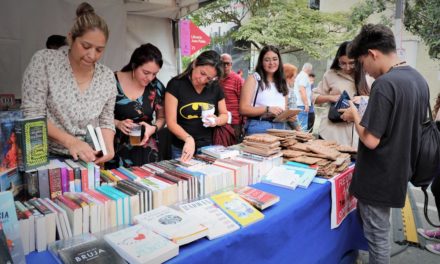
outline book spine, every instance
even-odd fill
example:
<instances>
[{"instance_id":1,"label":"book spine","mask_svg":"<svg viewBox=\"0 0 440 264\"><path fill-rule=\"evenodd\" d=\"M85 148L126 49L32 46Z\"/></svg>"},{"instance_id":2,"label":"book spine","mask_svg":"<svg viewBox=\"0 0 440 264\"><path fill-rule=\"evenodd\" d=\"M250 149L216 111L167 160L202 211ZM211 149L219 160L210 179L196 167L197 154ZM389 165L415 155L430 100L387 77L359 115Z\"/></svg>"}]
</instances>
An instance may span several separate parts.
<instances>
[{"instance_id":1,"label":"book spine","mask_svg":"<svg viewBox=\"0 0 440 264\"><path fill-rule=\"evenodd\" d=\"M48 170L49 178L49 184L50 194L50 198L53 199L56 197L61 195L62 193L61 181L61 177L60 168L51 168Z\"/></svg>"},{"instance_id":2,"label":"book spine","mask_svg":"<svg viewBox=\"0 0 440 264\"><path fill-rule=\"evenodd\" d=\"M48 198L50 197L49 182L49 176L47 167L43 166L44 167L37 168L38 180L39 197L42 198Z\"/></svg>"},{"instance_id":3,"label":"book spine","mask_svg":"<svg viewBox=\"0 0 440 264\"><path fill-rule=\"evenodd\" d=\"M17 167L19 171L25 171L25 162L26 164L25 157L25 151L24 149L25 145L25 141L23 127L23 122L19 120L17 120L14 128L16 136L17 142Z\"/></svg>"},{"instance_id":4,"label":"book spine","mask_svg":"<svg viewBox=\"0 0 440 264\"><path fill-rule=\"evenodd\" d=\"M31 170L29 171L25 171L23 175L24 181L25 182L26 194L27 199L29 199L35 197L39 197L38 186L38 175L36 170Z\"/></svg>"}]
</instances>

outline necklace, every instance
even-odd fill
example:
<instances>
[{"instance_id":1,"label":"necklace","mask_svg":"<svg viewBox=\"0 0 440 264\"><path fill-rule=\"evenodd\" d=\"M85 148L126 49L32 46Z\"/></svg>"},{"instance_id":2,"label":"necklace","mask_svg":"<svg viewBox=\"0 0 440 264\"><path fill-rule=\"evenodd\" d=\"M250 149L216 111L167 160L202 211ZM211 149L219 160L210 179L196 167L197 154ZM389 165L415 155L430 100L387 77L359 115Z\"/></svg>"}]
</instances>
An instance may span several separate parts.
<instances>
[{"instance_id":1,"label":"necklace","mask_svg":"<svg viewBox=\"0 0 440 264\"><path fill-rule=\"evenodd\" d=\"M405 62L407 61L402 61L400 62L399 62L390 67L390 70L396 67L400 66L407 63Z\"/></svg>"}]
</instances>

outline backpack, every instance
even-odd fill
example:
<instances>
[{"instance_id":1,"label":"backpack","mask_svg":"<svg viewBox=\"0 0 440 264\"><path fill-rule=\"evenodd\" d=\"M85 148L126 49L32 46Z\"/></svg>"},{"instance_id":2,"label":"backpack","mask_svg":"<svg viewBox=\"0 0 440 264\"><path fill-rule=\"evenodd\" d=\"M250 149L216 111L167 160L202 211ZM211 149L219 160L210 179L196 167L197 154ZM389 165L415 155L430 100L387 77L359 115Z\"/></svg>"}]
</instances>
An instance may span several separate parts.
<instances>
[{"instance_id":1,"label":"backpack","mask_svg":"<svg viewBox=\"0 0 440 264\"><path fill-rule=\"evenodd\" d=\"M440 171L440 122L436 121L433 121L431 107L428 105L429 115L429 119L422 123L422 128L420 146L415 169L410 181L415 187L421 187L425 197L424 208L424 214L428 223L436 227L440 227L440 225L434 225L429 219L427 211L428 203L428 199L427 188L436 177L439 177Z\"/></svg>"}]
</instances>

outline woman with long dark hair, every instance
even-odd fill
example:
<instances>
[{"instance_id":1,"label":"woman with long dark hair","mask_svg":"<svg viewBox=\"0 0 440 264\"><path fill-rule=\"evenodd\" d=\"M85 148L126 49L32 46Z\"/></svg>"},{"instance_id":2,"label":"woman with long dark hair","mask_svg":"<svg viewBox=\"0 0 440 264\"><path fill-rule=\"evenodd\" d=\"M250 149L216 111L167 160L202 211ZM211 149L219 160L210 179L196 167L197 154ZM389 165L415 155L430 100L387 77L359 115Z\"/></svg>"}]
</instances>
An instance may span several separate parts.
<instances>
[{"instance_id":1,"label":"woman with long dark hair","mask_svg":"<svg viewBox=\"0 0 440 264\"><path fill-rule=\"evenodd\" d=\"M183 73L175 77L168 83L165 96L165 109L167 126L173 135L172 140L172 158L181 158L183 162L191 159L197 150L204 146L212 145L213 129L216 126L222 126L226 124L228 118L226 105L223 92L218 83L218 79L222 76L222 65L219 54L213 50L209 50L201 53L187 68ZM204 120L202 118L202 110L214 106L213 113Z\"/></svg>"},{"instance_id":2,"label":"woman with long dark hair","mask_svg":"<svg viewBox=\"0 0 440 264\"><path fill-rule=\"evenodd\" d=\"M323 79L314 91L315 104L334 103L338 101L343 91L346 91L352 100L356 96L369 96L369 90L365 78L365 74L358 63L357 66L354 59L349 58L347 55L347 48L350 43L349 41L344 41L339 47L329 70L324 74ZM319 136L324 139L329 140L334 140L341 144L357 147L358 143L358 136L354 127L353 123L345 122L341 122L335 123L328 119L328 115L326 114L321 117L321 122L319 128Z\"/></svg>"},{"instance_id":3,"label":"woman with long dark hair","mask_svg":"<svg viewBox=\"0 0 440 264\"><path fill-rule=\"evenodd\" d=\"M272 121L275 117L283 112L287 108L288 96L288 89L284 75L283 66L279 51L276 47L268 45L264 47L260 52L255 72L247 78L242 89L240 100L240 113L248 117L248 121L246 125L246 134L264 133L266 130L271 128L284 129L286 123L277 123Z\"/></svg>"},{"instance_id":4,"label":"woman with long dark hair","mask_svg":"<svg viewBox=\"0 0 440 264\"><path fill-rule=\"evenodd\" d=\"M117 83L116 88L118 92L115 107L115 117L114 121L117 129L114 143L115 153L115 158L106 164L106 168L140 166L146 163L155 162L159 160L156 132L164 126L165 122L163 103L164 103L164 86L156 77L163 64L162 55L159 49L148 42L135 49L127 65L123 67L121 71L115 73ZM129 135L134 126L142 125L143 136L138 144L132 145L129 139Z\"/></svg>"}]
</instances>

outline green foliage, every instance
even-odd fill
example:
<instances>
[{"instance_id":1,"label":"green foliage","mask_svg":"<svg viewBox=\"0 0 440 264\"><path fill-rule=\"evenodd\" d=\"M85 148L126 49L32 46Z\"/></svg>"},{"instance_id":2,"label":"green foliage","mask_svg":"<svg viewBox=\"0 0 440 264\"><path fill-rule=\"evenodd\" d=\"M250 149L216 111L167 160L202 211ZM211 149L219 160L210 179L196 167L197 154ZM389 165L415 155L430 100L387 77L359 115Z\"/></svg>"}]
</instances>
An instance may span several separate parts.
<instances>
[{"instance_id":1,"label":"green foliage","mask_svg":"<svg viewBox=\"0 0 440 264\"><path fill-rule=\"evenodd\" d=\"M405 13L404 24L406 29L415 34L421 37L428 47L430 57L436 59L440 59L440 5L438 0L418 0L410 1L406 0L404 15Z\"/></svg>"},{"instance_id":2,"label":"green foliage","mask_svg":"<svg viewBox=\"0 0 440 264\"><path fill-rule=\"evenodd\" d=\"M214 23L222 23L231 22L236 25L236 29L216 40L217 44L229 39L248 41L258 48L270 44L278 46L283 52L304 50L309 54L317 58L332 56L335 48L341 42L352 38L358 31L360 27L371 14L385 10L385 0L364 0L349 13L326 13L310 9L308 5L308 0L218 0L195 12L190 17L196 24L205 26Z\"/></svg>"}]
</instances>

